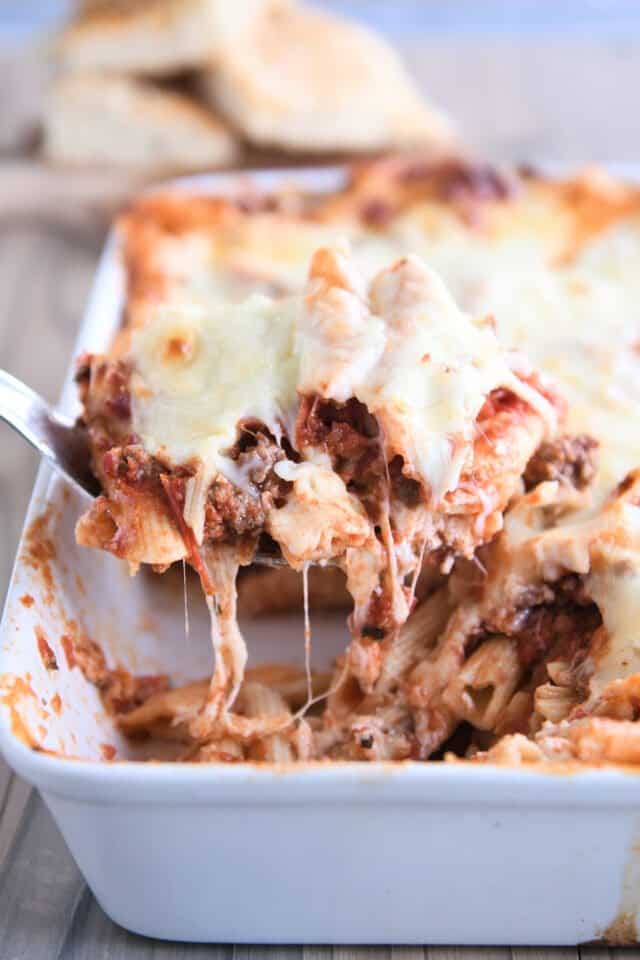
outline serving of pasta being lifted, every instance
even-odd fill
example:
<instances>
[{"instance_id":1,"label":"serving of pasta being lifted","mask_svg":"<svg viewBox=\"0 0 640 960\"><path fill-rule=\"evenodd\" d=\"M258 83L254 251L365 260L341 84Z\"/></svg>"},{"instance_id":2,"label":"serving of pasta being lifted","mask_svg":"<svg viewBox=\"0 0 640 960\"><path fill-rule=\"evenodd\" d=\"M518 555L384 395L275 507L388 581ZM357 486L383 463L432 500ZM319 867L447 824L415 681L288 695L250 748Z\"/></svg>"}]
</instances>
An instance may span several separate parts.
<instances>
[{"instance_id":1,"label":"serving of pasta being lifted","mask_svg":"<svg viewBox=\"0 0 640 960\"><path fill-rule=\"evenodd\" d=\"M174 689L152 691L117 711L117 724L125 734L177 741L178 758L203 761L418 760L640 762L640 469L640 440L633 422L640 411L640 193L595 172L563 183L527 176L511 179L455 161L431 165L402 158L367 165L335 196L248 196L236 201L170 192L140 199L120 222L128 289L125 321L108 354L80 357L76 376L101 495L77 523L77 543L106 550L127 561L132 574L144 563L160 573L179 561L194 569L209 608L215 663L212 677ZM304 605L306 671L251 668L237 618L237 577L243 594L268 589ZM327 675L310 670L311 616L347 599L350 642ZM253 565L257 556L283 565L261 573Z\"/></svg>"}]
</instances>

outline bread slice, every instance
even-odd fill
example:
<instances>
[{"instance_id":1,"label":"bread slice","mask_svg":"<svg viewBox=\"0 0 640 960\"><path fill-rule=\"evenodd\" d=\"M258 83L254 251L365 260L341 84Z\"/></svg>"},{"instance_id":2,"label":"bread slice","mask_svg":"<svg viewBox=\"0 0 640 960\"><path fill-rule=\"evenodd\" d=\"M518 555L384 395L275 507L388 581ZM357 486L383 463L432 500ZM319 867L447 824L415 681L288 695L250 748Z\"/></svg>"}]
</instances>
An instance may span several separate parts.
<instances>
[{"instance_id":1,"label":"bread slice","mask_svg":"<svg viewBox=\"0 0 640 960\"><path fill-rule=\"evenodd\" d=\"M443 115L423 101L396 53L381 37L358 24L305 7L287 6L253 21L241 42L227 45L214 65L203 76L203 90L208 101L217 104L251 143L281 147L295 151L367 151L396 146L449 146L453 138L449 125Z\"/></svg>"},{"instance_id":2,"label":"bread slice","mask_svg":"<svg viewBox=\"0 0 640 960\"><path fill-rule=\"evenodd\" d=\"M91 74L72 74L59 80L50 92L44 118L44 150L47 158L56 163L129 168L163 172L211 168L231 164L237 155L236 142L226 126L206 109L184 96L129 78Z\"/></svg>"},{"instance_id":3,"label":"bread slice","mask_svg":"<svg viewBox=\"0 0 640 960\"><path fill-rule=\"evenodd\" d=\"M253 18L274 6L276 0L93 0L82 6L77 16L62 33L58 42L58 54L63 66L68 69L162 75L174 73L208 62L222 46L233 41L237 33L246 29Z\"/></svg>"}]
</instances>

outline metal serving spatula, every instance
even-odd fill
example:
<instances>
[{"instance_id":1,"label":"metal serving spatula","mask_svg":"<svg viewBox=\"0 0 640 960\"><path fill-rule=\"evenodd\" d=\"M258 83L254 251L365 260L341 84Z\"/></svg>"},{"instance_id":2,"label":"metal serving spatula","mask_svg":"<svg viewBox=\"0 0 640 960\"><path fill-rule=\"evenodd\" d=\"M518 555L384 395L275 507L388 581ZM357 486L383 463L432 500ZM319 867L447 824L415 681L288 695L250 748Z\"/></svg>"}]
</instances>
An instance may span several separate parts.
<instances>
[{"instance_id":1,"label":"metal serving spatula","mask_svg":"<svg viewBox=\"0 0 640 960\"><path fill-rule=\"evenodd\" d=\"M0 370L0 418L11 426L54 466L73 486L92 497L99 493L99 484L90 469L90 454L86 432L70 419L63 416L50 407L45 400L23 383L3 370Z\"/></svg>"}]
</instances>

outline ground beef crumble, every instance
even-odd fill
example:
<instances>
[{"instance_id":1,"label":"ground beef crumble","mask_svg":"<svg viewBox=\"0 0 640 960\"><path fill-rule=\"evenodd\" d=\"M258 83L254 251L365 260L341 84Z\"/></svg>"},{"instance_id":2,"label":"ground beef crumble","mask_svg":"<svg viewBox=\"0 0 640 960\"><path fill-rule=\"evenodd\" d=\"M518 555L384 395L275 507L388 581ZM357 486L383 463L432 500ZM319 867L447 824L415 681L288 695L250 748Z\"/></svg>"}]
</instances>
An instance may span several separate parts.
<instances>
[{"instance_id":1,"label":"ground beef crumble","mask_svg":"<svg viewBox=\"0 0 640 960\"><path fill-rule=\"evenodd\" d=\"M586 650L594 633L603 624L599 610L585 592L582 579L574 574L566 576L552 586L541 584L538 593L521 597L518 609L510 611L505 617L496 619L491 625L491 632L503 634L516 640L519 659L523 666L528 668L554 650L554 655L570 661Z\"/></svg>"},{"instance_id":2,"label":"ground beef crumble","mask_svg":"<svg viewBox=\"0 0 640 960\"><path fill-rule=\"evenodd\" d=\"M597 467L597 456L598 442L586 433L576 435L563 435L553 440L542 443L527 465L524 476L525 487L528 490L545 481L558 481L570 484L578 490L584 489L593 481Z\"/></svg>"},{"instance_id":3,"label":"ground beef crumble","mask_svg":"<svg viewBox=\"0 0 640 960\"><path fill-rule=\"evenodd\" d=\"M399 456L394 457L389 464L385 464L383 448L380 442L378 423L364 404L354 398L344 403L321 399L317 397L306 397L301 404L296 430L296 441L300 448L311 447L326 451L330 456L333 468L345 483L346 487L360 499L372 519L378 519L381 505L387 502L389 483L392 497L409 506L416 506L422 498L420 483L404 475L404 460Z\"/></svg>"}]
</instances>

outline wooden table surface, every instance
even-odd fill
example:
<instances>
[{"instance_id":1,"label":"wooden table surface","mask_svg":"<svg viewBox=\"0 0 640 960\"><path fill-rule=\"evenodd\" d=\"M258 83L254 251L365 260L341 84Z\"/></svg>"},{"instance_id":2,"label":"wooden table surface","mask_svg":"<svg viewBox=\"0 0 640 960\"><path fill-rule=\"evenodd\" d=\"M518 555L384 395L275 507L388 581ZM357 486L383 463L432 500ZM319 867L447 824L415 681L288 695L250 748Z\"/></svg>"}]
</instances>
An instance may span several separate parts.
<instances>
[{"instance_id":1,"label":"wooden table surface","mask_svg":"<svg viewBox=\"0 0 640 960\"><path fill-rule=\"evenodd\" d=\"M631 161L640 157L637 93L640 88L640 32L620 35L550 38L543 35L520 42L508 37L412 37L403 39L406 56L425 88L450 110L471 144L482 153L500 161L546 158L580 164L591 159ZM239 958L282 957L311 960L381 957L396 960L474 960L606 958L623 951L593 947L579 949L384 947L379 948L199 946L162 944L130 935L111 924L92 898L40 798L6 768L0 758L0 960L126 960L130 958ZM51 184L47 188L47 217L37 216L42 205L29 177L17 180L14 162L0 165L0 364L54 401L66 366L103 238L104 227L79 214L63 199L56 214L51 209ZM6 429L1 428L0 487L0 596L4 593L38 458ZM3 132L20 130L19 123L7 122L24 87L15 63L0 87L0 154ZM59 181L60 197L67 198L69 182ZM626 958L640 958L640 949L624 950ZM17 183L22 184L23 194L16 195Z\"/></svg>"}]
</instances>

